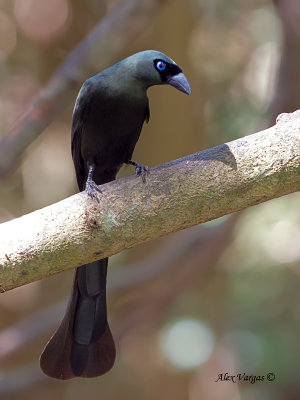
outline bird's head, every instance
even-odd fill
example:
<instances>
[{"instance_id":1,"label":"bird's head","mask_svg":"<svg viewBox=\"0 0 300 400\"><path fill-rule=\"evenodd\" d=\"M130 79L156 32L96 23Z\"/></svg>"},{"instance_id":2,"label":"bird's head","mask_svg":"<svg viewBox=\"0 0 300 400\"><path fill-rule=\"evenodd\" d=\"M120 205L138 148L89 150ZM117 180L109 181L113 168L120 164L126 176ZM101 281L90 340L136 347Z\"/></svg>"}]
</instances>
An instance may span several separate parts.
<instances>
[{"instance_id":1,"label":"bird's head","mask_svg":"<svg viewBox=\"0 0 300 400\"><path fill-rule=\"evenodd\" d=\"M191 89L188 80L182 72L182 70L174 61L164 54L160 52L152 50L147 50L134 54L126 59L126 64L131 66L134 78L138 80L148 88L149 87L155 85L168 84L189 95L191 94Z\"/></svg>"}]
</instances>

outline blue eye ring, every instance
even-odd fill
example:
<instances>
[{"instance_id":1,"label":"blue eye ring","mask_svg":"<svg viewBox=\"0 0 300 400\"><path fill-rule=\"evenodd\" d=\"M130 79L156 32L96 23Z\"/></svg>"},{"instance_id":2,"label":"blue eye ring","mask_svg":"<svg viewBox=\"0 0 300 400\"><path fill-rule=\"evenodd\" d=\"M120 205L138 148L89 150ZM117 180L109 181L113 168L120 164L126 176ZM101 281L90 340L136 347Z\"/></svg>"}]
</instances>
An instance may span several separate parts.
<instances>
[{"instance_id":1,"label":"blue eye ring","mask_svg":"<svg viewBox=\"0 0 300 400\"><path fill-rule=\"evenodd\" d=\"M163 71L165 70L167 65L166 64L164 61L160 60L159 59L156 63L156 67L158 71Z\"/></svg>"}]
</instances>

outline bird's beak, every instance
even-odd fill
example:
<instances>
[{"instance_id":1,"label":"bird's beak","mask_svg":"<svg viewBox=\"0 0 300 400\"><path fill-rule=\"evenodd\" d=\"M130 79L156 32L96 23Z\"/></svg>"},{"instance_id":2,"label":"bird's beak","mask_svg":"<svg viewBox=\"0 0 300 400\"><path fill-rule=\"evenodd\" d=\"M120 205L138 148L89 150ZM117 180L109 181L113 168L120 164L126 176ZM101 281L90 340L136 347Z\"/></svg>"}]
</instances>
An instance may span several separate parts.
<instances>
[{"instance_id":1,"label":"bird's beak","mask_svg":"<svg viewBox=\"0 0 300 400\"><path fill-rule=\"evenodd\" d=\"M190 95L191 93L191 88L189 83L187 79L183 73L179 73L179 74L172 76L168 79L167 83L186 94Z\"/></svg>"}]
</instances>

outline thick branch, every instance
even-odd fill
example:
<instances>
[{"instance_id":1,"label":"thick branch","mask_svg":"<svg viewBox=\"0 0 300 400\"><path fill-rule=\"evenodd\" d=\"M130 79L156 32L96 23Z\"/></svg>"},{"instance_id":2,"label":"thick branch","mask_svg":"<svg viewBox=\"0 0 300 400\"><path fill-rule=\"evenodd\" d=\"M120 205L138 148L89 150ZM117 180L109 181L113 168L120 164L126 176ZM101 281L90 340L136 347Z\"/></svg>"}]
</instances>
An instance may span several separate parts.
<instances>
[{"instance_id":1,"label":"thick branch","mask_svg":"<svg viewBox=\"0 0 300 400\"><path fill-rule=\"evenodd\" d=\"M286 194L300 190L300 110L292 114L283 114L275 126L264 131L188 156L153 169L145 184L137 177L130 177L112 182L101 187L102 193L99 197L99 203L91 199L84 193L77 194L58 203L6 223L0 225L1 248L0 261L0 286L4 291L70 268L108 256L150 240L245 208Z\"/></svg>"}]
</instances>

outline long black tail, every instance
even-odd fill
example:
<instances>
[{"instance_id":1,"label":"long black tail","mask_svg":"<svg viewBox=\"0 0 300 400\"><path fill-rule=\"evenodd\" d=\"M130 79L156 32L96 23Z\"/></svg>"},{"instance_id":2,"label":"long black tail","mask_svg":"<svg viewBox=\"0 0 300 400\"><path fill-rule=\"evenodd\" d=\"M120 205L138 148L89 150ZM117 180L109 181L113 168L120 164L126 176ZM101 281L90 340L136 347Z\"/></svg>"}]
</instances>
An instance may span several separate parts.
<instances>
[{"instance_id":1,"label":"long black tail","mask_svg":"<svg viewBox=\"0 0 300 400\"><path fill-rule=\"evenodd\" d=\"M107 320L106 301L106 276L107 272L108 258L106 258L80 267L76 269L72 292L65 315L60 326L53 336L47 344L41 356L40 361L41 368L45 374L54 378L61 379L69 379L75 377L95 377L103 374L110 370L114 364L116 351L114 343Z\"/></svg>"}]
</instances>

